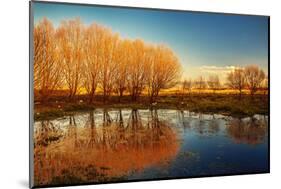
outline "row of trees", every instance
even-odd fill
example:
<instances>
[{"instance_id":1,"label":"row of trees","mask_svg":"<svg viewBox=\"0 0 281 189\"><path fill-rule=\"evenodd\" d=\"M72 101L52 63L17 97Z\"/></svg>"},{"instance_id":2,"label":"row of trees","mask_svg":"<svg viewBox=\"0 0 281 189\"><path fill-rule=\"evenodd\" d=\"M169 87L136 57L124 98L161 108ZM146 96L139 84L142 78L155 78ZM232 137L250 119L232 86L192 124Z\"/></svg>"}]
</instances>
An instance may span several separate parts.
<instances>
[{"instance_id":1,"label":"row of trees","mask_svg":"<svg viewBox=\"0 0 281 189\"><path fill-rule=\"evenodd\" d=\"M236 68L235 70L228 74L227 78L228 82L228 84L231 88L239 90L240 97L241 99L242 91L242 90L246 88L250 90L250 94L253 95L258 89L262 87L262 86L267 87L268 82L266 78L266 76L263 70L256 66L252 65L251 65L244 68Z\"/></svg>"},{"instance_id":2,"label":"row of trees","mask_svg":"<svg viewBox=\"0 0 281 189\"><path fill-rule=\"evenodd\" d=\"M147 44L140 40L121 39L119 35L111 31L110 29L94 23L89 26L85 26L79 19L64 21L55 29L50 21L45 18L34 27L34 88L44 100L55 91L66 87L67 89L69 98L72 99L83 87L89 96L89 101L92 102L98 87L102 90L104 100L106 100L110 94L115 93L122 97L125 91L131 95L132 100L136 100L145 89L149 96L151 101L158 96L160 90L175 86L181 75L181 67L176 56L171 49L163 45L157 45Z\"/></svg>"},{"instance_id":3,"label":"row of trees","mask_svg":"<svg viewBox=\"0 0 281 189\"><path fill-rule=\"evenodd\" d=\"M227 87L239 91L240 98L242 94L242 90L247 89L249 90L251 95L255 95L253 94L256 93L258 89L263 88L267 88L268 82L267 78L263 70L258 67L259 66L253 65L249 65L244 68L240 67L236 68L232 71L227 74L226 83L222 84L220 80L218 75L212 75L206 80L201 76L197 79L193 81L190 78L189 80L185 79L182 83L181 87L182 87L183 94L184 93L188 92L190 95L193 88L198 89L199 93L203 89L211 89L215 94L215 91L220 89L224 87Z\"/></svg>"},{"instance_id":4,"label":"row of trees","mask_svg":"<svg viewBox=\"0 0 281 189\"><path fill-rule=\"evenodd\" d=\"M216 92L214 91L221 89L222 85L218 76L219 75L212 75L210 76L209 76L208 80L204 80L206 79L202 76L200 76L195 80L189 79L184 79L182 82L182 90L185 94L187 91L190 95L191 93L192 89L196 89L200 92L199 93L204 89L208 89L206 88L213 90L214 94Z\"/></svg>"},{"instance_id":5,"label":"row of trees","mask_svg":"<svg viewBox=\"0 0 281 189\"><path fill-rule=\"evenodd\" d=\"M161 89L171 88L178 84L181 76L181 67L176 56L171 49L163 45L157 45L147 44L140 40L135 40L123 39L117 34L112 32L110 29L94 23L86 27L79 19L63 21L56 29L50 21L45 18L34 27L34 86L36 93L43 99L47 99L55 91L62 89L67 89L69 100L78 94L81 89L85 90L88 95L90 103L92 102L98 88L102 91L104 101L106 101L110 95L114 93L118 95L120 100L124 93L130 94L133 101L136 101L144 90L150 98L151 103L158 96ZM249 89L252 95L261 87L263 83L267 84L264 71L256 66L248 66L244 68L237 68L227 75L226 86L239 91L240 97L243 89ZM182 92L191 94L191 90L195 88L200 92L203 89L209 88L214 92L224 86L221 82L218 75L212 75L206 80L201 76L195 80L187 79L181 82Z\"/></svg>"}]
</instances>

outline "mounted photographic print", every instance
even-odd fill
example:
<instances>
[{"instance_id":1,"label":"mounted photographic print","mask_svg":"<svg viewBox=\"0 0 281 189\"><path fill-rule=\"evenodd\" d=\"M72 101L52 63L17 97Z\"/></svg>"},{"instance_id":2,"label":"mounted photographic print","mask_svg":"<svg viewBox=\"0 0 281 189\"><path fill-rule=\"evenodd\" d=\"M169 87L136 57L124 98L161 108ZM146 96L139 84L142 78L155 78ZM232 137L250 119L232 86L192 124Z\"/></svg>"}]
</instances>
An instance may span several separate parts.
<instances>
[{"instance_id":1,"label":"mounted photographic print","mask_svg":"<svg viewBox=\"0 0 281 189\"><path fill-rule=\"evenodd\" d=\"M45 187L93 184L187 178L246 174L269 173L269 28L269 17L265 16L155 9L52 2L30 1L30 187Z\"/></svg>"}]
</instances>

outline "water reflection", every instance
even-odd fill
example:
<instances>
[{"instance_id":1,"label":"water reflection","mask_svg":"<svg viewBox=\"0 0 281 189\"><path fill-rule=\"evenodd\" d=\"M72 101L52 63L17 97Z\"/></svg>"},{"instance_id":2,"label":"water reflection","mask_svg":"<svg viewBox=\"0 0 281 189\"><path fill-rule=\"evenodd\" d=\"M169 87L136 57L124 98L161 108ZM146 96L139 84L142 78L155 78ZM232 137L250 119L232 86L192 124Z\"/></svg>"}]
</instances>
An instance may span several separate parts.
<instances>
[{"instance_id":1,"label":"water reflection","mask_svg":"<svg viewBox=\"0 0 281 189\"><path fill-rule=\"evenodd\" d=\"M57 141L63 136L62 134L62 130L54 125L51 121L47 120L43 121L41 121L37 128L36 127L35 134L35 141L34 145L35 147L40 146L47 146L49 143Z\"/></svg>"},{"instance_id":2,"label":"water reflection","mask_svg":"<svg viewBox=\"0 0 281 189\"><path fill-rule=\"evenodd\" d=\"M64 183L69 184L74 183L110 181L123 178L131 173L140 171L151 166L163 166L169 163L175 156L179 148L179 144L176 132L166 123L159 120L156 110L150 111L150 113L142 117L138 110L130 110L129 116L124 121L122 110L111 112L105 110L96 112L92 111L82 115L74 115L62 120L37 122L35 126L35 147L34 151L35 163L35 181L36 185L57 184Z\"/></svg>"},{"instance_id":3,"label":"water reflection","mask_svg":"<svg viewBox=\"0 0 281 189\"><path fill-rule=\"evenodd\" d=\"M185 132L190 131L190 130L194 131L198 134L202 136L207 136L214 135L220 132L220 125L223 120L221 117L216 117L216 115L214 114L208 114L196 113L187 111L179 110L178 113L178 118L179 122L182 126Z\"/></svg>"},{"instance_id":4,"label":"water reflection","mask_svg":"<svg viewBox=\"0 0 281 189\"><path fill-rule=\"evenodd\" d=\"M34 158L35 162L34 175L35 185L72 184L94 182L104 182L118 180L196 176L205 175L258 172L268 170L267 127L268 120L267 116L256 116L249 118L240 119L214 114L203 114L180 110L148 110L126 109L99 109L83 113L75 113L71 116L52 120L47 120L35 122L34 133Z\"/></svg>"},{"instance_id":5,"label":"water reflection","mask_svg":"<svg viewBox=\"0 0 281 189\"><path fill-rule=\"evenodd\" d=\"M254 144L258 144L262 142L265 138L267 133L267 119L264 117L263 119L259 119L255 117L251 117L253 118L239 119L233 119L229 122L229 126L227 128L227 132L232 139L236 142L239 143Z\"/></svg>"}]
</instances>

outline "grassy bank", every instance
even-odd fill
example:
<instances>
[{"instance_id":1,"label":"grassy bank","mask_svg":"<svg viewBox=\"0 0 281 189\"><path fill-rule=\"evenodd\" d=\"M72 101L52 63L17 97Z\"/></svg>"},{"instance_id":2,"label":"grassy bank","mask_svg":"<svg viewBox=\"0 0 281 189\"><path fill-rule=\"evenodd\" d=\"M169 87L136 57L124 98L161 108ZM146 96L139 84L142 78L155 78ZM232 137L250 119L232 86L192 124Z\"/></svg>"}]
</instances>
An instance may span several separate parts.
<instances>
[{"instance_id":1,"label":"grassy bank","mask_svg":"<svg viewBox=\"0 0 281 189\"><path fill-rule=\"evenodd\" d=\"M34 105L35 108L34 113L34 119L37 120L50 119L59 117L70 114L77 111L85 111L97 108L123 108L146 109L150 108L167 109L178 109L206 113L216 113L238 117L242 117L251 116L255 114L268 114L268 97L263 95L255 95L252 97L249 95L244 95L240 100L237 95L225 94L194 94L191 96L185 96L185 97L174 95L164 96L159 96L156 103L150 105L148 97L142 96L135 102L132 102L130 96L124 96L120 102L118 96L112 96L107 102L103 102L102 96L96 96L94 102L89 103L86 96L81 95L70 101L67 98L58 96L50 98L44 102L36 101Z\"/></svg>"}]
</instances>

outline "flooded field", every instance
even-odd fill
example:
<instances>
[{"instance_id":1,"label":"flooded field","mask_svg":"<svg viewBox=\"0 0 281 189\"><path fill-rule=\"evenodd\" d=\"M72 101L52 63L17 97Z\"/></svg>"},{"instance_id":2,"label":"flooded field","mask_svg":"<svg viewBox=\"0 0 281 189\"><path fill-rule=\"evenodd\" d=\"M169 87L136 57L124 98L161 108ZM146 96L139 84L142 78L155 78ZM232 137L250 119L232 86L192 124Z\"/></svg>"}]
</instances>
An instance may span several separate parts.
<instances>
[{"instance_id":1,"label":"flooded field","mask_svg":"<svg viewBox=\"0 0 281 189\"><path fill-rule=\"evenodd\" d=\"M200 114L186 111L161 109L153 110L109 109L97 109L93 111L72 113L73 115L51 120L36 121L34 125L34 177L36 186L47 185L70 184L120 181L153 179L203 176L227 174L253 173L268 172L268 117L261 115L240 119L216 114Z\"/></svg>"}]
</instances>

